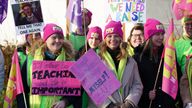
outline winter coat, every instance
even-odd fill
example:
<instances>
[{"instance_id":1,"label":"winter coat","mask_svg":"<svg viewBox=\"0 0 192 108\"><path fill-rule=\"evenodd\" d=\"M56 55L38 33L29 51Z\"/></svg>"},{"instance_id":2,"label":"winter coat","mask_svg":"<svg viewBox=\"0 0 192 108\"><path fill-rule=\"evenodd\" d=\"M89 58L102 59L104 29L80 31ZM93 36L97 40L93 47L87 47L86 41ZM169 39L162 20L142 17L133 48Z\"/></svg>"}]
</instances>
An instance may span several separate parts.
<instances>
[{"instance_id":1,"label":"winter coat","mask_svg":"<svg viewBox=\"0 0 192 108\"><path fill-rule=\"evenodd\" d=\"M123 74L121 79L122 83L121 81L122 86L112 94L112 98L113 98L115 102L114 104L118 103L122 103L126 101L124 100L127 100L132 101L130 102L134 104L134 106L138 106L137 105L142 94L143 86L141 82L141 81L138 70L137 64L134 59L130 57L127 61ZM88 104L88 108L106 108L111 102L112 104L112 100L108 98L102 105L98 106L97 106L92 102L94 101L89 100ZM111 69L109 65L104 59L104 63ZM122 93L120 95L120 89L122 89ZM115 73L114 74L115 76Z\"/></svg>"},{"instance_id":2,"label":"winter coat","mask_svg":"<svg viewBox=\"0 0 192 108\"><path fill-rule=\"evenodd\" d=\"M69 37L69 39L73 46L76 51L78 51L81 47L85 45L85 43L86 37L84 36L76 35L75 33L71 33Z\"/></svg>"},{"instance_id":3,"label":"winter coat","mask_svg":"<svg viewBox=\"0 0 192 108\"><path fill-rule=\"evenodd\" d=\"M143 50L143 47L139 46L135 49L135 53L134 57L137 62L139 70L139 73L144 87L143 92L143 93L139 102L139 107L142 108L149 108L150 102L149 95L149 91L153 90L157 74L160 62L161 56L163 49L163 45L158 51L158 60L156 61L155 62L154 58L150 57L150 51L148 50L145 51L141 59L140 58L141 51ZM155 98L152 102L152 104L151 108L175 108L176 101L170 96L164 92L162 90L162 82L163 70L163 66L164 62L162 62L162 64L160 68L160 72L157 80L156 89L155 87L156 92L156 96Z\"/></svg>"},{"instance_id":4,"label":"winter coat","mask_svg":"<svg viewBox=\"0 0 192 108\"><path fill-rule=\"evenodd\" d=\"M185 52L190 48L192 43L192 39L187 38L189 37L184 36L183 35L180 39L176 40L175 45L176 50L176 54L177 60L181 68L182 73L184 73L185 66L186 62L186 56ZM188 53L192 54L192 50Z\"/></svg>"}]
</instances>

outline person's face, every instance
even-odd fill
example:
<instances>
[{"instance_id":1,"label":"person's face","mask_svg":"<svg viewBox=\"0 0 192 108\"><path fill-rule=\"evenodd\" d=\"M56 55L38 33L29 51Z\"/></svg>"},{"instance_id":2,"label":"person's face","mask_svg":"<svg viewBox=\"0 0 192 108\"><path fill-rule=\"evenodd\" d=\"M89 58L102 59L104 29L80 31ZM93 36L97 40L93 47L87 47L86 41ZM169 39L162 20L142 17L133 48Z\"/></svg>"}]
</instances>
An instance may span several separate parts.
<instances>
[{"instance_id":1,"label":"person's face","mask_svg":"<svg viewBox=\"0 0 192 108\"><path fill-rule=\"evenodd\" d=\"M144 43L144 35L142 31L140 30L133 30L132 34L130 35L132 35L130 39L130 42L131 44L134 48L143 43Z\"/></svg>"},{"instance_id":2,"label":"person's face","mask_svg":"<svg viewBox=\"0 0 192 108\"><path fill-rule=\"evenodd\" d=\"M86 13L82 13L82 23L84 26L84 20L85 22L85 27L88 27L90 25L91 21L91 20Z\"/></svg>"},{"instance_id":3,"label":"person's face","mask_svg":"<svg viewBox=\"0 0 192 108\"><path fill-rule=\"evenodd\" d=\"M46 44L48 48L48 50L52 52L53 53L55 53L59 51L62 47L64 40L64 36L60 34L53 34L46 40Z\"/></svg>"},{"instance_id":4,"label":"person's face","mask_svg":"<svg viewBox=\"0 0 192 108\"><path fill-rule=\"evenodd\" d=\"M112 50L114 50L118 48L119 47L122 40L121 39L118 35L119 34L108 34L105 40L107 46Z\"/></svg>"},{"instance_id":5,"label":"person's face","mask_svg":"<svg viewBox=\"0 0 192 108\"><path fill-rule=\"evenodd\" d=\"M41 39L41 35L34 35L33 37L33 41L34 39L35 41Z\"/></svg>"},{"instance_id":6,"label":"person's face","mask_svg":"<svg viewBox=\"0 0 192 108\"><path fill-rule=\"evenodd\" d=\"M92 47L93 49L98 47L99 43L100 43L99 36L95 34L96 35L92 35L88 40L88 43L91 49Z\"/></svg>"},{"instance_id":7,"label":"person's face","mask_svg":"<svg viewBox=\"0 0 192 108\"><path fill-rule=\"evenodd\" d=\"M33 42L33 34L28 34L26 38L26 40L31 46Z\"/></svg>"},{"instance_id":8,"label":"person's face","mask_svg":"<svg viewBox=\"0 0 192 108\"><path fill-rule=\"evenodd\" d=\"M24 14L27 16L31 16L32 12L32 10L30 6L25 6L23 9Z\"/></svg>"},{"instance_id":9,"label":"person's face","mask_svg":"<svg viewBox=\"0 0 192 108\"><path fill-rule=\"evenodd\" d=\"M187 35L191 38L192 38L192 21L188 22L187 21L184 25L184 28Z\"/></svg>"},{"instance_id":10,"label":"person's face","mask_svg":"<svg viewBox=\"0 0 192 108\"><path fill-rule=\"evenodd\" d=\"M160 32L155 34L152 36L152 41L153 47L160 47L162 45L164 38L164 34Z\"/></svg>"}]
</instances>

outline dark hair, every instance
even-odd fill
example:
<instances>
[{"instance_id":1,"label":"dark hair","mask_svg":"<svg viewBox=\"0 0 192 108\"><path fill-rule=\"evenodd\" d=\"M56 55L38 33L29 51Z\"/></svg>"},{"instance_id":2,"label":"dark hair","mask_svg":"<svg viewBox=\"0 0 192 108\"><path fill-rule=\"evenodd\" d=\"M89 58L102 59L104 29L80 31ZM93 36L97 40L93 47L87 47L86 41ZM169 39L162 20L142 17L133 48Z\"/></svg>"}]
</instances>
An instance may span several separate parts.
<instances>
[{"instance_id":1,"label":"dark hair","mask_svg":"<svg viewBox=\"0 0 192 108\"><path fill-rule=\"evenodd\" d=\"M163 44L158 48L158 52L156 53L154 53L153 48L152 42L152 38L148 39L144 45L141 54L140 52L139 60L141 63L142 56L147 53L148 55L149 53L149 60L154 60L157 64L158 60L158 55L162 53L164 47Z\"/></svg>"},{"instance_id":2,"label":"dark hair","mask_svg":"<svg viewBox=\"0 0 192 108\"><path fill-rule=\"evenodd\" d=\"M129 43L130 41L130 40L132 36L133 31L136 30L141 30L144 34L144 28L143 24L139 23L135 24L137 25L133 25L135 26L131 29L130 34L127 40Z\"/></svg>"},{"instance_id":3,"label":"dark hair","mask_svg":"<svg viewBox=\"0 0 192 108\"><path fill-rule=\"evenodd\" d=\"M41 36L41 33L39 32L34 34L36 35L34 36Z\"/></svg>"},{"instance_id":4,"label":"dark hair","mask_svg":"<svg viewBox=\"0 0 192 108\"><path fill-rule=\"evenodd\" d=\"M33 6L29 3L22 3L21 5L21 9L22 9L27 6L31 7Z\"/></svg>"},{"instance_id":5,"label":"dark hair","mask_svg":"<svg viewBox=\"0 0 192 108\"><path fill-rule=\"evenodd\" d=\"M32 35L33 38L33 34L32 33L30 34L26 34L25 37L26 41L25 45L28 47L32 47L31 46L28 40L28 37ZM34 42L32 38L32 40L32 45Z\"/></svg>"}]
</instances>

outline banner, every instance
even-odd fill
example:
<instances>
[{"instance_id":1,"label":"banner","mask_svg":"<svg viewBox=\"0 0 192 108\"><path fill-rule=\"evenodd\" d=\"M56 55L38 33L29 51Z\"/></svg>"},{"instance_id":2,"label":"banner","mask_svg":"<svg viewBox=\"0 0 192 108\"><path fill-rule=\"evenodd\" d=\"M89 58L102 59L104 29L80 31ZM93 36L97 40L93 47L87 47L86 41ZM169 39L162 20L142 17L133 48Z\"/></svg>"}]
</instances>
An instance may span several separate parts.
<instances>
[{"instance_id":1,"label":"banner","mask_svg":"<svg viewBox=\"0 0 192 108\"><path fill-rule=\"evenodd\" d=\"M172 19L169 25L168 31L168 35L169 35L166 40L164 52L164 63L163 74L162 89L165 93L169 94L173 99L175 99L177 94L178 88L178 80L177 75L176 58L176 52L175 52L176 50L174 46L175 39L174 36L174 26L173 19Z\"/></svg>"},{"instance_id":2,"label":"banner","mask_svg":"<svg viewBox=\"0 0 192 108\"><path fill-rule=\"evenodd\" d=\"M185 16L192 14L192 0L173 0L172 3L172 9L175 16L177 20L179 20L183 18Z\"/></svg>"},{"instance_id":3,"label":"banner","mask_svg":"<svg viewBox=\"0 0 192 108\"><path fill-rule=\"evenodd\" d=\"M0 21L1 25L2 23L7 16L8 0L0 0Z\"/></svg>"},{"instance_id":4,"label":"banner","mask_svg":"<svg viewBox=\"0 0 192 108\"><path fill-rule=\"evenodd\" d=\"M112 71L107 68L105 64L101 61L97 54L91 49L79 59L78 60L69 70L75 75L75 77L79 79L83 87L92 100L94 101L96 105L101 105L109 96L119 88L120 88L120 83L115 76L115 75Z\"/></svg>"},{"instance_id":5,"label":"banner","mask_svg":"<svg viewBox=\"0 0 192 108\"><path fill-rule=\"evenodd\" d=\"M12 108L13 102L16 97L16 95L20 94L24 92L23 85L22 81L20 68L18 55L17 50L15 50L12 58L12 64L10 72L7 86L5 96L3 107L4 108Z\"/></svg>"},{"instance_id":6,"label":"banner","mask_svg":"<svg viewBox=\"0 0 192 108\"><path fill-rule=\"evenodd\" d=\"M78 28L82 28L82 19L81 4L81 0L70 0L69 3L67 10L66 16L71 22L71 23L75 24Z\"/></svg>"},{"instance_id":7,"label":"banner","mask_svg":"<svg viewBox=\"0 0 192 108\"><path fill-rule=\"evenodd\" d=\"M43 26L44 26L42 13L41 9L40 0L26 0L22 1L18 0L12 0L11 2L12 8L14 19L15 24L16 28L16 33L17 35L30 34L40 32L43 30Z\"/></svg>"},{"instance_id":8,"label":"banner","mask_svg":"<svg viewBox=\"0 0 192 108\"><path fill-rule=\"evenodd\" d=\"M32 94L47 95L54 95L73 96L80 96L81 90L81 86L80 81L73 77L75 76L67 69L75 62L67 61L64 62L60 61L33 61L32 66L32 88Z\"/></svg>"},{"instance_id":9,"label":"banner","mask_svg":"<svg viewBox=\"0 0 192 108\"><path fill-rule=\"evenodd\" d=\"M110 14L106 16L108 16L106 20L106 23L110 21L111 20L119 21L124 22L128 22L141 23L145 23L146 19L146 0L108 0L108 4L105 5L107 6L105 7L110 8Z\"/></svg>"}]
</instances>

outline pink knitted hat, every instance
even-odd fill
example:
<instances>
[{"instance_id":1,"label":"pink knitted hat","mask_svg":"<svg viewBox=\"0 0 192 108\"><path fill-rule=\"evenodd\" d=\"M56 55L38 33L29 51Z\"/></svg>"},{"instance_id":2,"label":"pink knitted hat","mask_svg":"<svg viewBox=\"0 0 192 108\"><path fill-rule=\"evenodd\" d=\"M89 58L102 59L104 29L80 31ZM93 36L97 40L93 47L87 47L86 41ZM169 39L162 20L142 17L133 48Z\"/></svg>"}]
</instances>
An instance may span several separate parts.
<instances>
[{"instance_id":1,"label":"pink knitted hat","mask_svg":"<svg viewBox=\"0 0 192 108\"><path fill-rule=\"evenodd\" d=\"M122 28L121 30L122 25L120 21L117 22L112 20L113 21L111 21L105 26L104 35L104 40L108 34L117 34L121 37L119 38L123 38L123 33Z\"/></svg>"},{"instance_id":2,"label":"pink knitted hat","mask_svg":"<svg viewBox=\"0 0 192 108\"><path fill-rule=\"evenodd\" d=\"M45 41L53 34L59 34L63 35L63 31L62 28L55 24L51 23L48 24L47 23L43 30L44 34L43 37L43 41Z\"/></svg>"},{"instance_id":3,"label":"pink knitted hat","mask_svg":"<svg viewBox=\"0 0 192 108\"><path fill-rule=\"evenodd\" d=\"M92 19L92 12L86 8L83 8L82 11L84 13L88 16L91 21Z\"/></svg>"},{"instance_id":4,"label":"pink knitted hat","mask_svg":"<svg viewBox=\"0 0 192 108\"><path fill-rule=\"evenodd\" d=\"M102 40L102 29L100 27L96 26L94 27L89 28L89 30L87 36L87 40L91 38L92 37L97 36L101 42Z\"/></svg>"},{"instance_id":5,"label":"pink knitted hat","mask_svg":"<svg viewBox=\"0 0 192 108\"><path fill-rule=\"evenodd\" d=\"M145 40L149 40L148 39L152 37L150 36L154 36L153 35L160 32L165 33L165 31L162 23L155 19L150 18L149 17L144 25L144 34Z\"/></svg>"}]
</instances>

